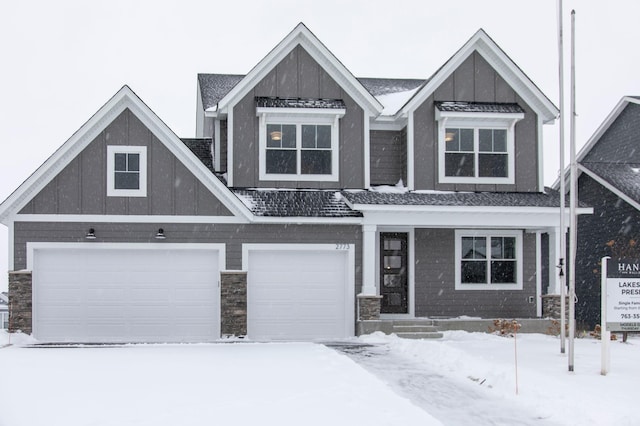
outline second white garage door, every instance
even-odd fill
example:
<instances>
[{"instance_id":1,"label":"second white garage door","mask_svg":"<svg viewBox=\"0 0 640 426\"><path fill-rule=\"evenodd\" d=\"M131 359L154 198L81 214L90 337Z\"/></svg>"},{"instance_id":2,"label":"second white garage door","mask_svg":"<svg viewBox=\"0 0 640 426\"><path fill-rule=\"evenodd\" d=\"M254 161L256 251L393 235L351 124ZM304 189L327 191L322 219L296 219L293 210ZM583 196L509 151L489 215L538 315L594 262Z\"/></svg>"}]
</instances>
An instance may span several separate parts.
<instances>
[{"instance_id":1,"label":"second white garage door","mask_svg":"<svg viewBox=\"0 0 640 426\"><path fill-rule=\"evenodd\" d=\"M247 305L248 337L257 340L312 340L351 337L354 333L354 306L353 249L346 245L257 245L245 245L243 251L244 267L248 272Z\"/></svg>"},{"instance_id":2,"label":"second white garage door","mask_svg":"<svg viewBox=\"0 0 640 426\"><path fill-rule=\"evenodd\" d=\"M32 249L34 302L33 307L34 337L47 342L192 342L210 341L219 338L219 274L222 249L212 248L208 245L153 245L145 244L123 245L114 244L52 245L43 243Z\"/></svg>"}]
</instances>

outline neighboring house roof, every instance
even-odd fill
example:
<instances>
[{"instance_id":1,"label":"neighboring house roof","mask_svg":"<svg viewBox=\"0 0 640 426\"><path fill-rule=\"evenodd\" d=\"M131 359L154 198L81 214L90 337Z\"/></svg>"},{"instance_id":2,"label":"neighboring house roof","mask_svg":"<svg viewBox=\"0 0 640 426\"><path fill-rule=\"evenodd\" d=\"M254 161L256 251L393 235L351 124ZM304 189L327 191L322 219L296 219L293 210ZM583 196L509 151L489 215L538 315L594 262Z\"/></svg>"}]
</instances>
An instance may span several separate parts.
<instances>
[{"instance_id":1,"label":"neighboring house roof","mask_svg":"<svg viewBox=\"0 0 640 426\"><path fill-rule=\"evenodd\" d=\"M302 109L306 108L321 109L346 109L346 106L343 100L339 99L327 99L305 98L290 98L268 97L256 97L256 106L260 108L298 108Z\"/></svg>"},{"instance_id":2,"label":"neighboring house roof","mask_svg":"<svg viewBox=\"0 0 640 426\"><path fill-rule=\"evenodd\" d=\"M583 163L582 166L587 169L630 198L640 205L640 164L599 163Z\"/></svg>"},{"instance_id":3,"label":"neighboring house roof","mask_svg":"<svg viewBox=\"0 0 640 426\"><path fill-rule=\"evenodd\" d=\"M526 113L517 103L497 103L475 102L443 101L436 101L435 105L440 111L447 112L469 112L476 113L480 112L485 113L503 113L507 114L518 113Z\"/></svg>"},{"instance_id":4,"label":"neighboring house roof","mask_svg":"<svg viewBox=\"0 0 640 426\"><path fill-rule=\"evenodd\" d=\"M194 174L206 188L210 191L240 220L250 220L250 214L244 206L228 189L225 185L202 164L202 159L198 159L173 132L126 84L52 155L17 189L4 201L0 205L0 222L5 223L8 217L16 213L41 190L108 126L121 112L128 108L148 129L152 131L159 141Z\"/></svg>"},{"instance_id":5,"label":"neighboring house roof","mask_svg":"<svg viewBox=\"0 0 640 426\"><path fill-rule=\"evenodd\" d=\"M352 208L359 205L409 206L482 207L528 207L557 208L560 204L559 193L547 187L544 193L530 192L462 192L434 191L398 192L356 191L343 191L342 194Z\"/></svg>"},{"instance_id":6,"label":"neighboring house roof","mask_svg":"<svg viewBox=\"0 0 640 426\"><path fill-rule=\"evenodd\" d=\"M241 199L254 215L264 217L312 217L316 218L339 217L361 217L362 214L349 208L342 198L339 192L327 190L299 190L295 191L287 190L248 190L234 190L235 194Z\"/></svg>"}]
</instances>

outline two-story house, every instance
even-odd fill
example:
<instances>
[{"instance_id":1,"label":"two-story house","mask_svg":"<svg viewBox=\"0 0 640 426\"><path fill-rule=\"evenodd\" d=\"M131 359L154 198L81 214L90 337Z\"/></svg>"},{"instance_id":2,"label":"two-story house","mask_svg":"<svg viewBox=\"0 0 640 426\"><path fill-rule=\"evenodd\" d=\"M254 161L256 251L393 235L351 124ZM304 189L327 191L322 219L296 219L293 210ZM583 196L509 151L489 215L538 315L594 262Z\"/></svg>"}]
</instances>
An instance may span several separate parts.
<instances>
[{"instance_id":1,"label":"two-story house","mask_svg":"<svg viewBox=\"0 0 640 426\"><path fill-rule=\"evenodd\" d=\"M554 122L559 110L483 30L479 31L434 74L426 80L357 78L301 23L245 75L202 74L198 76L197 139L179 139L126 85L0 206L0 221L9 228L12 324L46 341L211 341L226 335L245 335L252 339L334 339L382 328L392 320L428 317L539 318L542 314L541 295L558 292L554 272L559 243L559 195L543 186L542 125Z\"/></svg>"}]
</instances>

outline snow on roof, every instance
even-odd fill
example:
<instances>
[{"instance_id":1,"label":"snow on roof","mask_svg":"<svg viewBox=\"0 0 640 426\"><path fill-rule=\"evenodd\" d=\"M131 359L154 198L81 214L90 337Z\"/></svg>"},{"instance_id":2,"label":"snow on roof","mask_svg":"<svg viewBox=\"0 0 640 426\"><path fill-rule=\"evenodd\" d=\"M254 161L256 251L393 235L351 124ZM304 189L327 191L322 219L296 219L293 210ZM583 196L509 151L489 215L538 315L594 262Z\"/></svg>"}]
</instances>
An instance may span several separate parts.
<instances>
[{"instance_id":1,"label":"snow on roof","mask_svg":"<svg viewBox=\"0 0 640 426\"><path fill-rule=\"evenodd\" d=\"M383 116L392 116L396 114L400 108L404 106L419 89L419 87L410 90L392 93L384 94L375 97L384 107L384 108L381 114Z\"/></svg>"}]
</instances>

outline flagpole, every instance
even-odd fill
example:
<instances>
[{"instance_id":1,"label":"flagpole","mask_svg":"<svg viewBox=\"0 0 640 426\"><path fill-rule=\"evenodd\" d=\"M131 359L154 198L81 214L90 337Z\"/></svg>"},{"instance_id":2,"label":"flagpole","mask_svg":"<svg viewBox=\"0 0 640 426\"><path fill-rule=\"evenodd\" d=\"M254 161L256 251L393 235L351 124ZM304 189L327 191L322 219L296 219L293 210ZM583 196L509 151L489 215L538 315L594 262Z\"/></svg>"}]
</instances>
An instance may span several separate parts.
<instances>
[{"instance_id":1,"label":"flagpole","mask_svg":"<svg viewBox=\"0 0 640 426\"><path fill-rule=\"evenodd\" d=\"M566 187L564 168L565 168L565 145L564 138L565 132L564 109L564 94L563 25L562 0L558 0L558 45L559 67L559 93L560 113L559 117L560 125L559 146L560 144L559 167L560 191L560 216L559 231L557 236L560 240L559 248L560 252L558 258L560 293L560 353L565 354L566 312L566 291L564 267L564 261L566 253L565 201Z\"/></svg>"},{"instance_id":2,"label":"flagpole","mask_svg":"<svg viewBox=\"0 0 640 426\"><path fill-rule=\"evenodd\" d=\"M570 249L569 296L569 312L568 369L570 372L574 371L574 348L575 326L575 273L577 233L576 212L577 186L576 143L575 124L576 115L575 106L575 10L572 10L571 15L571 93L570 150L571 178L570 201Z\"/></svg>"}]
</instances>

